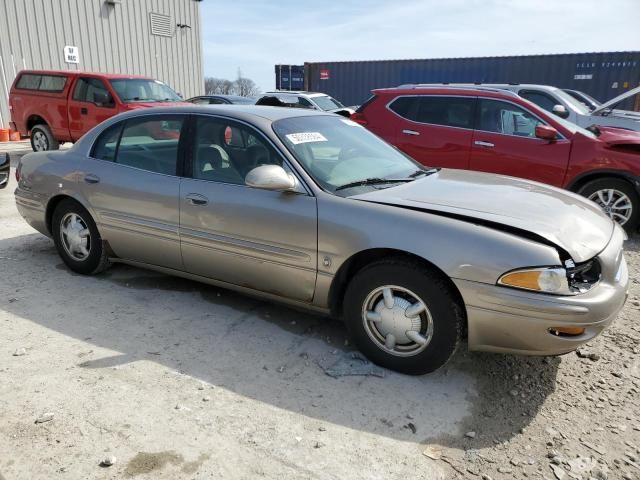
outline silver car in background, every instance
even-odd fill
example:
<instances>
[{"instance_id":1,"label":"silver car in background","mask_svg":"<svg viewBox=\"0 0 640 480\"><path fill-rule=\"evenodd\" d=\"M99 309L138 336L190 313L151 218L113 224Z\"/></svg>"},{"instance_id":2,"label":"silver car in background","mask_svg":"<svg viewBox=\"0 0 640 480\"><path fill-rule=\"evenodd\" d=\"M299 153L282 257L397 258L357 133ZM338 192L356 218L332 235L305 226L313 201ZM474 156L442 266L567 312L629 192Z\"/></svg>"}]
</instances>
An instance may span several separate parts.
<instances>
[{"instance_id":1,"label":"silver car in background","mask_svg":"<svg viewBox=\"0 0 640 480\"><path fill-rule=\"evenodd\" d=\"M342 318L359 348L376 364L411 374L427 373L445 364L466 335L470 349L536 355L564 354L593 339L613 320L626 301L628 278L623 251L624 231L590 201L566 191L520 179L466 171L426 169L347 118L311 110L252 106L154 108L121 114L94 128L68 151L33 153L22 158L17 170L16 206L29 225L53 239L63 261L75 272L94 275L117 261L291 303Z\"/></svg>"}]
</instances>

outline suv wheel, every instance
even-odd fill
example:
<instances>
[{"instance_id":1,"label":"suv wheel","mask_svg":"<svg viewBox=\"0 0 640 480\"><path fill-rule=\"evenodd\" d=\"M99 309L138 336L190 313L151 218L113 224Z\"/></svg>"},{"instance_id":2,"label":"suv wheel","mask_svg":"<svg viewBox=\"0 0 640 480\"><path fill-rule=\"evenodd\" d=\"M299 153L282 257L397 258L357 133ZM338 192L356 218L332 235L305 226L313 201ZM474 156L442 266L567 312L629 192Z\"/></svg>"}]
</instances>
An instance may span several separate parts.
<instances>
[{"instance_id":1,"label":"suv wheel","mask_svg":"<svg viewBox=\"0 0 640 480\"><path fill-rule=\"evenodd\" d=\"M623 180L614 178L602 178L591 181L584 186L577 192L593 201L601 207L608 216L624 227L627 232L631 233L637 229L640 215L640 199L637 193L631 184Z\"/></svg>"},{"instance_id":2,"label":"suv wheel","mask_svg":"<svg viewBox=\"0 0 640 480\"><path fill-rule=\"evenodd\" d=\"M394 258L376 262L360 270L351 281L346 291L344 309L346 324L357 347L372 361L384 367L404 373L415 375L429 373L444 365L455 352L460 341L464 317L462 308L451 289L441 274L402 258Z\"/></svg>"},{"instance_id":3,"label":"suv wheel","mask_svg":"<svg viewBox=\"0 0 640 480\"><path fill-rule=\"evenodd\" d=\"M38 152L42 151L55 150L59 149L59 142L54 137L48 125L44 124L38 124L31 129L30 138L33 151Z\"/></svg>"},{"instance_id":4,"label":"suv wheel","mask_svg":"<svg viewBox=\"0 0 640 480\"><path fill-rule=\"evenodd\" d=\"M66 199L58 204L53 214L52 223L53 236L56 247L61 258L70 269L80 274L93 274L101 272L110 266L106 249L95 224L88 211L74 200Z\"/></svg>"}]
</instances>

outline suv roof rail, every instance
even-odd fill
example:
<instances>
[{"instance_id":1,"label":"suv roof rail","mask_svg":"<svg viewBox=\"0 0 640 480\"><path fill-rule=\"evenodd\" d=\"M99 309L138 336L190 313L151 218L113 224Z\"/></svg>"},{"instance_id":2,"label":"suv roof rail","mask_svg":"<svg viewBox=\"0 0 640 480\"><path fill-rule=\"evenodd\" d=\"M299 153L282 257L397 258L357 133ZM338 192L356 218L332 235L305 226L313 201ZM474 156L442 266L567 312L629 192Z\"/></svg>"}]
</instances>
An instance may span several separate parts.
<instances>
[{"instance_id":1,"label":"suv roof rail","mask_svg":"<svg viewBox=\"0 0 640 480\"><path fill-rule=\"evenodd\" d=\"M405 84L395 87L399 89L403 88L406 89L419 89L440 88L444 87L446 88L466 90L481 90L499 93L503 93L512 96L518 96L516 93L510 90L497 87L486 86L481 83L465 84L459 84L442 82L444 83L424 84Z\"/></svg>"}]
</instances>

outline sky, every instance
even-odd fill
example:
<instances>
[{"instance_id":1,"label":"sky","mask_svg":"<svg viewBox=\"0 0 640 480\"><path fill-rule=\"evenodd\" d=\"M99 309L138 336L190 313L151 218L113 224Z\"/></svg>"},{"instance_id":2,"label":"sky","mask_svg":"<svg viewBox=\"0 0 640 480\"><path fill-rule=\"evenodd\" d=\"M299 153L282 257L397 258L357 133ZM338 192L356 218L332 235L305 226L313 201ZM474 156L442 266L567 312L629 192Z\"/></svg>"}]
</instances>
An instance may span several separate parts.
<instances>
[{"instance_id":1,"label":"sky","mask_svg":"<svg viewBox=\"0 0 640 480\"><path fill-rule=\"evenodd\" d=\"M275 88L274 64L301 64L305 62L539 54L640 50L640 0L422 0L397 2L393 0L276 0L238 0L234 1L204 0L201 4L201 18L204 70L205 76L235 79L239 68L245 77L252 78L263 91Z\"/></svg>"}]
</instances>

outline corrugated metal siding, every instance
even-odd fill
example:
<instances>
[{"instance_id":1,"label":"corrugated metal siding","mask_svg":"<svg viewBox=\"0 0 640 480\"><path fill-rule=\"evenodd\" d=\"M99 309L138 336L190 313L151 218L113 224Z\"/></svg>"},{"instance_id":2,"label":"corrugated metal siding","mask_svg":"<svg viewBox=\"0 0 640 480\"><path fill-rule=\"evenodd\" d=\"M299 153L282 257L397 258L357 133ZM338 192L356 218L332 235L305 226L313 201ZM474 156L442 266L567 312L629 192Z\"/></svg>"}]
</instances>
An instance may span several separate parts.
<instances>
[{"instance_id":1,"label":"corrugated metal siding","mask_svg":"<svg viewBox=\"0 0 640 480\"><path fill-rule=\"evenodd\" d=\"M275 65L275 88L279 90L304 90L304 65L290 65Z\"/></svg>"},{"instance_id":2,"label":"corrugated metal siding","mask_svg":"<svg viewBox=\"0 0 640 480\"><path fill-rule=\"evenodd\" d=\"M109 5L103 0L0 0L0 126L7 128L9 120L8 93L16 74L23 69L77 70L94 72L139 74L162 80L187 98L202 94L204 89L201 47L201 26L198 0L124 0L118 5ZM171 37L153 35L150 31L150 12L170 16ZM80 64L68 64L64 62L63 49L66 44L79 47ZM176 28L175 24L185 24L192 28Z\"/></svg>"},{"instance_id":3,"label":"corrugated metal siding","mask_svg":"<svg viewBox=\"0 0 640 480\"><path fill-rule=\"evenodd\" d=\"M397 60L312 63L305 63L305 89L330 94L347 105L362 104L370 95L370 91L375 88L392 87L407 83L468 82L505 83L526 83L543 84L583 91L602 101L608 100L640 84L640 51L628 52L619 52L497 57ZM320 70L328 70L329 78L325 80L320 79Z\"/></svg>"}]
</instances>

